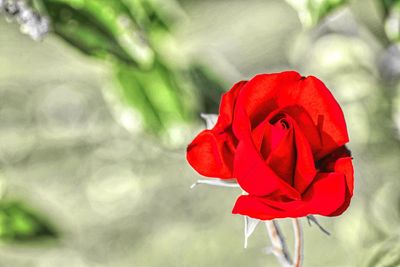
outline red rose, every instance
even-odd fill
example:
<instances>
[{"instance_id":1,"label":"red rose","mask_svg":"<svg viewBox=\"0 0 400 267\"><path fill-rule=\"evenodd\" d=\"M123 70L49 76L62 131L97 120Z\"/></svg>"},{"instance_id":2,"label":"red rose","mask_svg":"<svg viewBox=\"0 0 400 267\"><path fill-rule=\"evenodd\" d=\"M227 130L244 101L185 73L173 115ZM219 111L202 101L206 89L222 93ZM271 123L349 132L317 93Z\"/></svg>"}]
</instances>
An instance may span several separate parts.
<instances>
[{"instance_id":1,"label":"red rose","mask_svg":"<svg viewBox=\"0 0 400 267\"><path fill-rule=\"evenodd\" d=\"M246 193L238 198L232 212L264 220L287 217L299 217L315 214L333 216L341 214L348 206L353 193L353 168L350 153L344 145L349 141L344 118L341 108L325 85L317 77L310 76L306 78L293 71L279 73L258 75L248 81L242 81L236 84L222 97L218 119L213 129L202 131L187 148L187 160L196 171L205 176L226 179L235 178L240 186Z\"/></svg>"}]
</instances>

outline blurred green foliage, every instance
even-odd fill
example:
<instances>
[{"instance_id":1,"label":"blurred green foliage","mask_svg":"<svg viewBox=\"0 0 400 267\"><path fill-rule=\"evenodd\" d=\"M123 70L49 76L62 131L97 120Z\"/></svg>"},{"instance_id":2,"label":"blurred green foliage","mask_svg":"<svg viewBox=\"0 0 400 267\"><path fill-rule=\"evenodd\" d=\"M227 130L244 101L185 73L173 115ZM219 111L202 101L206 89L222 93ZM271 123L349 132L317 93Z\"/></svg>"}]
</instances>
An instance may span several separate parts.
<instances>
[{"instance_id":1,"label":"blurred green foliage","mask_svg":"<svg viewBox=\"0 0 400 267\"><path fill-rule=\"evenodd\" d=\"M148 127L155 132L159 132L164 129L166 129L175 123L186 120L191 107L188 104L189 101L182 101L185 97L186 92L182 90L182 86L163 64L159 62L155 62L151 69L144 71L139 70L129 65L120 64L115 68L118 81L121 84L122 94L129 104L140 110L144 117L144 120L148 123Z\"/></svg>"},{"instance_id":2,"label":"blurred green foliage","mask_svg":"<svg viewBox=\"0 0 400 267\"><path fill-rule=\"evenodd\" d=\"M57 34L85 53L102 58L113 56L122 61L134 64L141 68L145 68L152 65L154 58L154 53L148 42L144 29L139 25L130 12L128 8L122 1L78 0L43 0L40 5L45 7L51 19L54 30Z\"/></svg>"},{"instance_id":3,"label":"blurred green foliage","mask_svg":"<svg viewBox=\"0 0 400 267\"><path fill-rule=\"evenodd\" d=\"M3 201L0 202L0 239L4 241L13 242L40 241L44 239L52 239L57 238L58 235L53 227L35 211L20 202L11 201Z\"/></svg>"},{"instance_id":4,"label":"blurred green foliage","mask_svg":"<svg viewBox=\"0 0 400 267\"><path fill-rule=\"evenodd\" d=\"M131 56L114 37L110 31L101 24L92 23L92 21L83 13L68 6L58 3L52 3L47 6L49 15L54 18L58 18L57 20L53 20L53 29L68 42L86 54L104 59L114 56L120 60L129 63L137 63Z\"/></svg>"},{"instance_id":5,"label":"blurred green foliage","mask_svg":"<svg viewBox=\"0 0 400 267\"><path fill-rule=\"evenodd\" d=\"M199 98L203 100L203 105L215 109L219 106L213 99L211 103L206 91L203 95L203 88L208 88L212 85L215 92L222 92L222 82L213 78L214 84L205 84L200 88L192 78L192 63L185 58L185 63L180 62L179 58L173 58L173 52L168 50L164 44L174 39L169 31L174 18L160 9L158 2L151 0L120 0L116 1L100 0L37 0L34 5L50 16L55 33L69 43L87 55L106 60L114 71L117 83L120 87L120 95L122 102L138 111L143 122L144 127L154 133L162 133L169 129L194 120L199 110L194 99ZM202 72L201 75L207 77L208 72ZM169 58L165 58L166 53ZM194 90L199 87L199 91Z\"/></svg>"}]
</instances>

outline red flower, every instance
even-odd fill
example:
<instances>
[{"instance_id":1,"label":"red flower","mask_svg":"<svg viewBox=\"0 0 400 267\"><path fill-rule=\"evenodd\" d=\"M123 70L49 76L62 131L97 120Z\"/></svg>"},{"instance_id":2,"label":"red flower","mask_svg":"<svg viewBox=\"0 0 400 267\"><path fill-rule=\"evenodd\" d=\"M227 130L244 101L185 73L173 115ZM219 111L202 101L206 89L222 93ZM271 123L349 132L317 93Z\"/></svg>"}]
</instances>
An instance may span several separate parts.
<instances>
[{"instance_id":1,"label":"red flower","mask_svg":"<svg viewBox=\"0 0 400 267\"><path fill-rule=\"evenodd\" d=\"M312 76L306 78L293 71L279 73L258 75L248 81L242 81L234 85L222 98L218 120L213 129L202 131L187 148L187 160L196 171L205 176L226 179L235 178L246 194L239 197L233 209L233 214L240 214L264 220L288 217L299 217L315 214L327 216L335 216L344 212L348 206L353 193L353 168L350 153L344 146L349 140L342 110L330 92L320 80Z\"/></svg>"}]
</instances>

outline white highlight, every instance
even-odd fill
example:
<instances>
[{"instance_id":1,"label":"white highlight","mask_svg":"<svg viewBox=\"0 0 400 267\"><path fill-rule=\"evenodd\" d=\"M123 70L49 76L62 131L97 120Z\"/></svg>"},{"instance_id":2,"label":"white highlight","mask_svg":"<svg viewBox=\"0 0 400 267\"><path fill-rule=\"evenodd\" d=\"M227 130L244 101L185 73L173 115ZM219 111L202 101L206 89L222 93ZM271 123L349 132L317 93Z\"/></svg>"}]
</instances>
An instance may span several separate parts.
<instances>
[{"instance_id":1,"label":"white highlight","mask_svg":"<svg viewBox=\"0 0 400 267\"><path fill-rule=\"evenodd\" d=\"M230 180L212 179L199 179L201 180L197 180L194 184L192 184L190 188L192 189L198 185L198 184L202 184L216 186L225 187L236 188L240 188L239 184Z\"/></svg>"}]
</instances>

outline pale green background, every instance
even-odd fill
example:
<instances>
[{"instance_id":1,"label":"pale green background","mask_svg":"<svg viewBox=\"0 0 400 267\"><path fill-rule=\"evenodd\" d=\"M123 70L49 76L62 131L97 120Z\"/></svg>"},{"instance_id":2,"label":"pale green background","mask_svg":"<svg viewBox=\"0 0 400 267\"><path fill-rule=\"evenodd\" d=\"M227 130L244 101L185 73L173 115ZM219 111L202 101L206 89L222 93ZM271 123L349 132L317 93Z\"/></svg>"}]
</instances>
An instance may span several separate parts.
<instances>
[{"instance_id":1,"label":"pale green background","mask_svg":"<svg viewBox=\"0 0 400 267\"><path fill-rule=\"evenodd\" d=\"M260 225L250 240L249 249L243 249L243 219L229 213L240 190L199 186L190 191L189 186L200 177L185 162L185 145L203 126L199 123L179 139L180 144L172 148L132 126L132 120L113 97L111 77L106 65L85 56L51 34L41 42L35 42L20 33L16 24L8 24L0 17L0 177L2 197L26 202L46 216L61 232L60 241L52 243L19 245L4 243L0 245L0 266L81 267L91 266L196 267L277 266L274 256L262 254L262 249L269 244L265 228ZM382 79L380 62L386 50L345 8L317 29L303 31L296 12L283 1L185 1L182 6L187 16L175 30L183 48L206 63L231 83L258 73L295 69L306 75L314 74L326 82L342 106L347 120L355 166L356 191L350 208L340 217L319 219L333 235L327 237L315 227L309 227L304 219L305 267L336 266L363 266L372 251L383 241L399 232L399 138L394 121L399 119L399 102L388 101L399 97L396 82L389 84ZM374 10L366 2L364 10L353 7L358 18L374 25ZM291 246L291 231L289 223L284 220L288 241Z\"/></svg>"}]
</instances>

